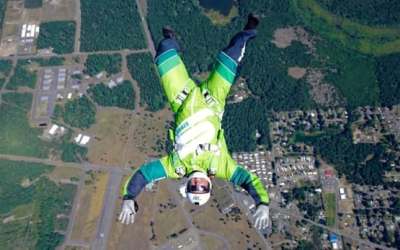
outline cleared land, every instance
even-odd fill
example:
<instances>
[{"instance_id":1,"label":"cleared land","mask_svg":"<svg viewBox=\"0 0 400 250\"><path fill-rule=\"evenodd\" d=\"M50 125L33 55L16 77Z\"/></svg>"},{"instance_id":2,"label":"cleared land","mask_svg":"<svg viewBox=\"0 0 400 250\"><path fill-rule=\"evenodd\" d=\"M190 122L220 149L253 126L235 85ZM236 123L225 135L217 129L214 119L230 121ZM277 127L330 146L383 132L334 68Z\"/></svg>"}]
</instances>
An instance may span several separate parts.
<instances>
[{"instance_id":1,"label":"cleared land","mask_svg":"<svg viewBox=\"0 0 400 250\"><path fill-rule=\"evenodd\" d=\"M218 204L215 199L219 194L216 192L221 192L222 189L215 188L214 193L209 202L205 205L201 207L194 207L187 203L186 209L192 216L194 225L199 229L212 233L216 237L220 238L221 237L225 238L230 245L228 247L231 249L256 249L265 247L263 241L252 226L249 226L247 218L238 208L233 209L236 210L224 216L217 208Z\"/></svg>"},{"instance_id":2,"label":"cleared land","mask_svg":"<svg viewBox=\"0 0 400 250\"><path fill-rule=\"evenodd\" d=\"M159 158L165 154L165 143L167 136L168 121L172 121L172 115L167 109L156 113L152 113L143 111L133 116L131 132L131 140L126 146L126 152L125 154L126 162L132 166L138 167L151 158Z\"/></svg>"},{"instance_id":3,"label":"cleared land","mask_svg":"<svg viewBox=\"0 0 400 250\"><path fill-rule=\"evenodd\" d=\"M98 110L97 114L97 121L87 132L96 136L92 139L96 141L89 147L88 158L91 163L120 165L124 164L124 154L126 145L128 141L129 129L131 125L135 120L133 117L132 112L116 108L103 108Z\"/></svg>"},{"instance_id":4,"label":"cleared land","mask_svg":"<svg viewBox=\"0 0 400 250\"><path fill-rule=\"evenodd\" d=\"M77 11L77 3L75 3L79 0L58 0L56 1L46 1L43 3L42 12L42 20L45 21L49 21L70 20L74 20Z\"/></svg>"},{"instance_id":5,"label":"cleared land","mask_svg":"<svg viewBox=\"0 0 400 250\"><path fill-rule=\"evenodd\" d=\"M102 172L96 171L98 172L89 171L86 176L85 185L80 193L79 202L77 213L77 216L74 218L75 222L74 226L72 230L71 239L74 240L79 240L90 241L94 239L96 231L98 221L100 217L103 204L103 199L107 186L109 175L110 174Z\"/></svg>"},{"instance_id":6,"label":"cleared land","mask_svg":"<svg viewBox=\"0 0 400 250\"><path fill-rule=\"evenodd\" d=\"M400 52L400 30L397 28L377 27L365 25L352 21L346 18L340 17L333 14L321 7L316 0L296 0L292 2L292 6L299 17L310 27L319 34L332 41L340 43L347 48L351 48L366 54L369 54L379 56L396 52Z\"/></svg>"},{"instance_id":7,"label":"cleared land","mask_svg":"<svg viewBox=\"0 0 400 250\"><path fill-rule=\"evenodd\" d=\"M29 125L27 114L29 111L32 100L32 95L27 93L23 94L11 93L3 94L3 102L0 107L0 152L3 154L11 154L43 158L47 158L51 146L49 142L42 141L39 137L42 133L42 129L33 128Z\"/></svg>"}]
</instances>

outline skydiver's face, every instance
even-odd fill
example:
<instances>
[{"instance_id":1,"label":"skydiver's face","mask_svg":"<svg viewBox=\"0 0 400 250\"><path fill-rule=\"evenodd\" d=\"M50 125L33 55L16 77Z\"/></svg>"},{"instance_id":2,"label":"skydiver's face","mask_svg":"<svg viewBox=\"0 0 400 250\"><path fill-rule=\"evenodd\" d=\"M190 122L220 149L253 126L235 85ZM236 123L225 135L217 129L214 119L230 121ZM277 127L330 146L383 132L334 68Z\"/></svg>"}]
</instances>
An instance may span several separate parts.
<instances>
[{"instance_id":1,"label":"skydiver's face","mask_svg":"<svg viewBox=\"0 0 400 250\"><path fill-rule=\"evenodd\" d=\"M203 178L199 178L195 177L196 178L192 178L188 184L187 188L189 193L199 194L208 193L210 190L210 185L207 179Z\"/></svg>"}]
</instances>

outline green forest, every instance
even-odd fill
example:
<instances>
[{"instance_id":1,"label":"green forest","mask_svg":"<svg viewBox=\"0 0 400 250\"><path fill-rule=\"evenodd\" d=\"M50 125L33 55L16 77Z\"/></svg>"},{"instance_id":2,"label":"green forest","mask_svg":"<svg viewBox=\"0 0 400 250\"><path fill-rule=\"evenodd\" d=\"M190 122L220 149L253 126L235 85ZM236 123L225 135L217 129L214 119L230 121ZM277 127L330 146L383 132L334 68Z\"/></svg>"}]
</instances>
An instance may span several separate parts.
<instances>
[{"instance_id":1,"label":"green forest","mask_svg":"<svg viewBox=\"0 0 400 250\"><path fill-rule=\"evenodd\" d=\"M376 74L378 78L380 90L380 97L382 105L387 106L391 106L400 103L400 53L386 56L378 58L376 68Z\"/></svg>"},{"instance_id":2,"label":"green forest","mask_svg":"<svg viewBox=\"0 0 400 250\"><path fill-rule=\"evenodd\" d=\"M63 119L65 123L73 127L79 128L83 129L88 128L95 122L96 108L94 104L90 100L87 96L82 96L80 98L68 101L65 105L63 111Z\"/></svg>"},{"instance_id":3,"label":"green forest","mask_svg":"<svg viewBox=\"0 0 400 250\"><path fill-rule=\"evenodd\" d=\"M7 6L7 1L9 0L0 0L0 23L1 27L3 27L3 23L5 15L6 8Z\"/></svg>"},{"instance_id":4,"label":"green forest","mask_svg":"<svg viewBox=\"0 0 400 250\"><path fill-rule=\"evenodd\" d=\"M141 22L135 1L127 0L114 1L102 0L86 0L81 2L81 16L82 20L81 27L81 51L121 50L122 49L139 49L147 47L146 45L142 29Z\"/></svg>"},{"instance_id":5,"label":"green forest","mask_svg":"<svg viewBox=\"0 0 400 250\"><path fill-rule=\"evenodd\" d=\"M353 0L349 1L337 0L318 0L319 3L331 12L336 15L359 21L365 24L370 25L398 25L400 22L400 2L396 0ZM383 15L383 10L391 10L389 11L385 11Z\"/></svg>"},{"instance_id":6,"label":"green forest","mask_svg":"<svg viewBox=\"0 0 400 250\"><path fill-rule=\"evenodd\" d=\"M37 41L37 49L53 48L53 52L59 54L65 54L74 52L75 30L75 21L53 21L51 22L47 22L41 23L40 28L40 32Z\"/></svg>"},{"instance_id":7,"label":"green forest","mask_svg":"<svg viewBox=\"0 0 400 250\"><path fill-rule=\"evenodd\" d=\"M110 88L103 83L92 85L88 90L90 97L98 104L102 106L112 106L126 109L135 110L135 93L133 87L132 82L126 80L120 84L114 87Z\"/></svg>"},{"instance_id":8,"label":"green forest","mask_svg":"<svg viewBox=\"0 0 400 250\"><path fill-rule=\"evenodd\" d=\"M121 65L122 59L121 55L116 53L111 55L107 54L89 54L85 62L85 68L84 73L86 73L90 75L90 76L94 76L103 71L105 71L109 77L109 75L120 73L121 69Z\"/></svg>"},{"instance_id":9,"label":"green forest","mask_svg":"<svg viewBox=\"0 0 400 250\"><path fill-rule=\"evenodd\" d=\"M148 110L152 111L156 111L162 109L165 105L165 99L158 74L154 65L152 57L149 53L144 54L132 54L127 57L127 62L129 71L133 79L134 79L138 82L140 89L140 105L146 105Z\"/></svg>"},{"instance_id":10,"label":"green forest","mask_svg":"<svg viewBox=\"0 0 400 250\"><path fill-rule=\"evenodd\" d=\"M6 78L8 77L10 73L12 68L12 64L11 60L3 59L4 60L0 60L0 90L3 87L6 82Z\"/></svg>"},{"instance_id":11,"label":"green forest","mask_svg":"<svg viewBox=\"0 0 400 250\"><path fill-rule=\"evenodd\" d=\"M262 144L269 147L270 143L269 138L269 123L267 117L267 112L260 101L253 99L248 99L238 104L231 104L226 107L226 111L223 118L223 126L227 140L228 147L230 151L237 152L243 151L248 152L255 151L257 144ZM257 130L261 137L257 139L255 135Z\"/></svg>"},{"instance_id":12,"label":"green forest","mask_svg":"<svg viewBox=\"0 0 400 250\"><path fill-rule=\"evenodd\" d=\"M38 8L42 7L43 3L43 0L24 0L24 7L29 9L32 8Z\"/></svg>"},{"instance_id":13,"label":"green forest","mask_svg":"<svg viewBox=\"0 0 400 250\"><path fill-rule=\"evenodd\" d=\"M321 136L306 138L305 142L314 146L318 154L327 162L334 165L340 176L341 175L345 175L350 182L362 185L382 185L384 182L384 176L386 171L392 169L386 161L381 161L381 159L388 159L388 156L383 145L379 144L353 144L350 125L349 125L344 131L337 134L333 134L329 133L323 136Z\"/></svg>"},{"instance_id":14,"label":"green forest","mask_svg":"<svg viewBox=\"0 0 400 250\"><path fill-rule=\"evenodd\" d=\"M68 184L59 185L49 180L45 175L54 169L54 167L40 164L0 160L0 173L4 179L0 184L0 198L2 201L0 208L0 220L13 215L16 219L9 222L0 224L0 249L55 249L62 241L65 236L55 231L58 223L57 215L62 214L68 215L71 211L73 198L76 192L76 186Z\"/></svg>"}]
</instances>

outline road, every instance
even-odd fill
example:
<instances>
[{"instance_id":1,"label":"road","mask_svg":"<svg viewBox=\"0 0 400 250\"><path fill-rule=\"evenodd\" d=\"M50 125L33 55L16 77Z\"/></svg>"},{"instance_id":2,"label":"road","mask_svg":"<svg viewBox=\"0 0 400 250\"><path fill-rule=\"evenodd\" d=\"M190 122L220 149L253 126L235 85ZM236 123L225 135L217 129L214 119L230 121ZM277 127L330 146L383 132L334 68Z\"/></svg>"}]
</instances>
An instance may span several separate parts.
<instances>
[{"instance_id":1,"label":"road","mask_svg":"<svg viewBox=\"0 0 400 250\"><path fill-rule=\"evenodd\" d=\"M75 218L77 218L77 213L79 209L80 205L80 196L84 183L85 180L84 175L81 175L80 178L78 185L76 194L74 198L73 205L71 213L69 217L69 221L66 234L66 239L63 244L63 246L71 245L76 246L78 246L83 247L81 246L89 247L88 243L84 241L75 241L71 239L72 232L75 222Z\"/></svg>"},{"instance_id":2,"label":"road","mask_svg":"<svg viewBox=\"0 0 400 250\"><path fill-rule=\"evenodd\" d=\"M119 194L119 190L123 175L120 173L112 172L107 185L108 185L103 201L103 207L101 215L97 225L96 237L91 246L92 249L101 250L105 250L107 247L107 242L111 228L114 216L114 211L116 206L116 202Z\"/></svg>"},{"instance_id":3,"label":"road","mask_svg":"<svg viewBox=\"0 0 400 250\"><path fill-rule=\"evenodd\" d=\"M143 30L144 31L147 42L148 48L153 56L154 58L155 54L155 48L154 43L152 39L151 34L149 30L146 18L144 14L144 9L143 11L144 6L142 5L141 4L139 0L136 0L136 6L137 4L139 14L141 19Z\"/></svg>"},{"instance_id":4,"label":"road","mask_svg":"<svg viewBox=\"0 0 400 250\"><path fill-rule=\"evenodd\" d=\"M19 55L17 56L13 55L0 57L2 59L10 59L12 60L17 58L18 59L27 59L40 58L59 57L64 58L62 57L74 56L87 55L85 56L92 54L109 54L109 55L118 53L125 54L135 54L142 53L151 52L150 50L145 48L146 49L132 49L112 50L97 51L87 52L73 52L73 53L58 55L60 54L49 54L23 55Z\"/></svg>"}]
</instances>

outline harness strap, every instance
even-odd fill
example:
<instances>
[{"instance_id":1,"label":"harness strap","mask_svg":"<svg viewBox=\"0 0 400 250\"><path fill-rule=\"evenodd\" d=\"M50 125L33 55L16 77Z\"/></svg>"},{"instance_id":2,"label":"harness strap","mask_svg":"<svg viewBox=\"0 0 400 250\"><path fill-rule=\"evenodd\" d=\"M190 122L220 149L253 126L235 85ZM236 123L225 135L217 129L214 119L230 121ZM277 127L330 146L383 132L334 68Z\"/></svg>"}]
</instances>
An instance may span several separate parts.
<instances>
[{"instance_id":1,"label":"harness strap","mask_svg":"<svg viewBox=\"0 0 400 250\"><path fill-rule=\"evenodd\" d=\"M188 86L184 86L186 87L178 94L176 98L176 102L179 104L182 104L189 94L189 90Z\"/></svg>"},{"instance_id":2,"label":"harness strap","mask_svg":"<svg viewBox=\"0 0 400 250\"><path fill-rule=\"evenodd\" d=\"M195 152L197 156L198 155L199 155L206 151L214 153L215 155L219 155L220 153L219 147L216 145L208 143L203 143L205 144L199 144Z\"/></svg>"},{"instance_id":3,"label":"harness strap","mask_svg":"<svg viewBox=\"0 0 400 250\"><path fill-rule=\"evenodd\" d=\"M216 102L216 101L210 94L207 89L204 89L202 93L205 99L206 103L210 105L214 105Z\"/></svg>"}]
</instances>

